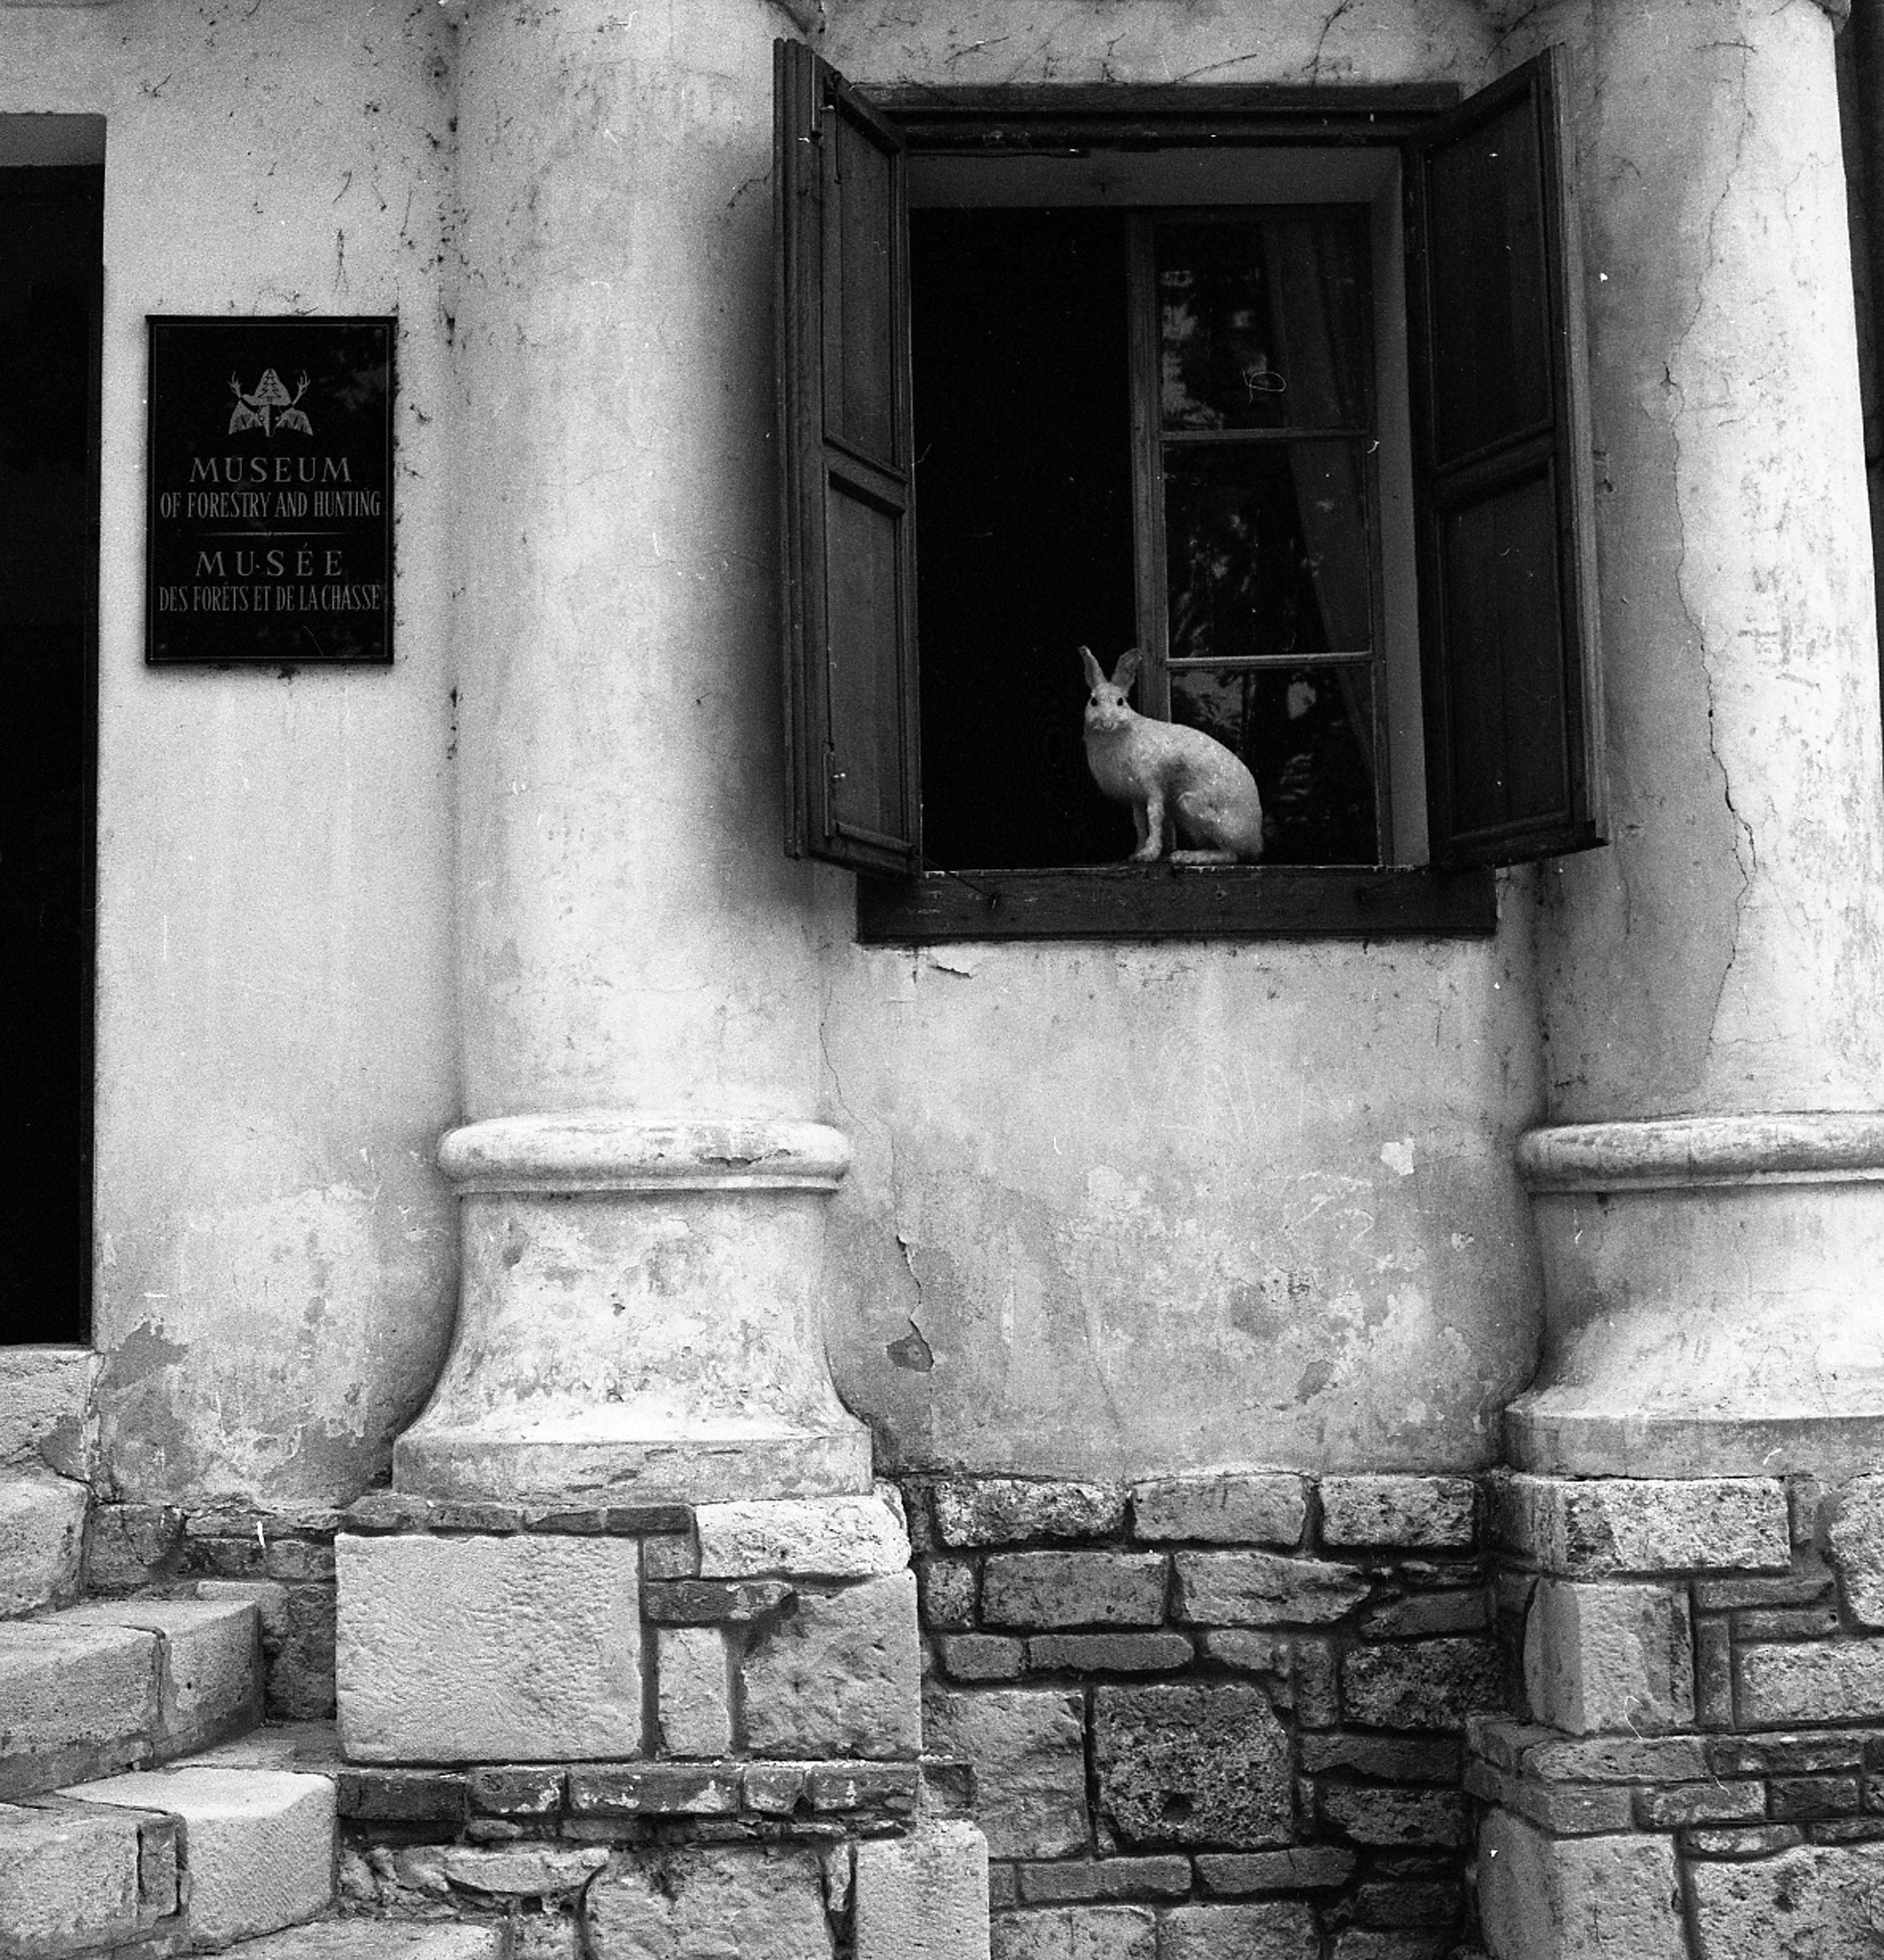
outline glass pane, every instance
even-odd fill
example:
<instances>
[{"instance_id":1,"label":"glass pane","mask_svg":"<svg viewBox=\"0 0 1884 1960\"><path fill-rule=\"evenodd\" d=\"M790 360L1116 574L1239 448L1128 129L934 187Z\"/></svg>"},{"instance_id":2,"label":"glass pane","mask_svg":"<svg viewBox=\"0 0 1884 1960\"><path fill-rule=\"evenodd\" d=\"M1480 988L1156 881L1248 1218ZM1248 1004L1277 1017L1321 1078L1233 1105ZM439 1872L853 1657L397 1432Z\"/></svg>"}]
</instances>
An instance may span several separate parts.
<instances>
[{"instance_id":1,"label":"glass pane","mask_svg":"<svg viewBox=\"0 0 1884 1960\"><path fill-rule=\"evenodd\" d=\"M1302 428L1364 429L1370 422L1368 253L1365 216L1357 208L1282 212L1224 223L1163 221L1155 227L1163 422L1166 431Z\"/></svg>"},{"instance_id":2,"label":"glass pane","mask_svg":"<svg viewBox=\"0 0 1884 1960\"><path fill-rule=\"evenodd\" d=\"M1166 511L1170 647L1171 657L1214 659L1371 649L1371 579L1365 461L1360 443L1342 441L1230 446L1167 452Z\"/></svg>"},{"instance_id":3,"label":"glass pane","mask_svg":"<svg viewBox=\"0 0 1884 1960\"><path fill-rule=\"evenodd\" d=\"M1257 779L1265 812L1265 862L1280 864L1373 864L1379 858L1373 753L1373 670L1357 663L1220 675L1191 671L1171 675L1173 720L1202 729L1240 755Z\"/></svg>"}]
</instances>

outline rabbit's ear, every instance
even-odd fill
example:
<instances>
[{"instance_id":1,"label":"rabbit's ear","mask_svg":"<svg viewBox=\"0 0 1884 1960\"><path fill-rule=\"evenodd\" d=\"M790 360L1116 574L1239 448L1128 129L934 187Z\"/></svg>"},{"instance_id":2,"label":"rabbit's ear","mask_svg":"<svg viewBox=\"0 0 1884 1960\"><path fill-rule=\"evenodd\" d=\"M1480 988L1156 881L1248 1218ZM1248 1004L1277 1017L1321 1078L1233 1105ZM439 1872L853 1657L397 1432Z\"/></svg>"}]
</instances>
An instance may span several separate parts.
<instances>
[{"instance_id":1,"label":"rabbit's ear","mask_svg":"<svg viewBox=\"0 0 1884 1960\"><path fill-rule=\"evenodd\" d=\"M1141 660L1140 651L1135 648L1127 651L1119 661L1112 677L1112 684L1122 692L1129 689L1138 673Z\"/></svg>"},{"instance_id":2,"label":"rabbit's ear","mask_svg":"<svg viewBox=\"0 0 1884 1960\"><path fill-rule=\"evenodd\" d=\"M1103 670L1088 647L1081 645L1079 651L1089 690L1101 686L1106 681Z\"/></svg>"}]
</instances>

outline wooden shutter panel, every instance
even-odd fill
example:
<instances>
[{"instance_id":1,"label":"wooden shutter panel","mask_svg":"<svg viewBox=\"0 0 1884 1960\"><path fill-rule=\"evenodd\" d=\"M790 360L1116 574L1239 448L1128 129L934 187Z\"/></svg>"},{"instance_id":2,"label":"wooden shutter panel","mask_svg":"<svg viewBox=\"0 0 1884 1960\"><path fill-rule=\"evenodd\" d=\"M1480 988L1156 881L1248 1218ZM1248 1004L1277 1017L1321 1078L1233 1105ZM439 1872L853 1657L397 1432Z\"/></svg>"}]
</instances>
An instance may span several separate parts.
<instances>
[{"instance_id":1,"label":"wooden shutter panel","mask_svg":"<svg viewBox=\"0 0 1884 1960\"><path fill-rule=\"evenodd\" d=\"M788 775L786 851L864 869L914 870L920 862L905 186L902 141L823 62L800 43L775 44L777 306Z\"/></svg>"},{"instance_id":2,"label":"wooden shutter panel","mask_svg":"<svg viewBox=\"0 0 1884 1960\"><path fill-rule=\"evenodd\" d=\"M1408 147L1408 290L1430 836L1437 864L1510 864L1602 842L1593 500L1577 240L1560 53L1552 49L1469 100L1414 138Z\"/></svg>"}]
</instances>

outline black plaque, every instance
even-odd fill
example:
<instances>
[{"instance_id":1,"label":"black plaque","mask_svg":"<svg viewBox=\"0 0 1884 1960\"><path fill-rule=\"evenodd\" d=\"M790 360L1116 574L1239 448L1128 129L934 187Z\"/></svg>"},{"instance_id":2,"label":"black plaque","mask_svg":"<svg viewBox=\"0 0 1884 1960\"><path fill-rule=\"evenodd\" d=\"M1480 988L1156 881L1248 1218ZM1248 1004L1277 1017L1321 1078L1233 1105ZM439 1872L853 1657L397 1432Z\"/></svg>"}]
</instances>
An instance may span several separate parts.
<instances>
[{"instance_id":1,"label":"black plaque","mask_svg":"<svg viewBox=\"0 0 1884 1960\"><path fill-rule=\"evenodd\" d=\"M146 657L148 663L285 666L392 660L392 400L395 320L387 317L151 317Z\"/></svg>"}]
</instances>

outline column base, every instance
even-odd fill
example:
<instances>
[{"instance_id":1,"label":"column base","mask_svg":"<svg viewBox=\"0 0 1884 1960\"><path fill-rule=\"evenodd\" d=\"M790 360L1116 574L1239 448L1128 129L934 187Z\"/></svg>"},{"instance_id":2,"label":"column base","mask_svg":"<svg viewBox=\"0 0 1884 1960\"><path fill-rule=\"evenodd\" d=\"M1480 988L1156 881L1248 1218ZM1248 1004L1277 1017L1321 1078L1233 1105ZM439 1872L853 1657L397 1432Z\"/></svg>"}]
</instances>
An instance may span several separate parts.
<instances>
[{"instance_id":1,"label":"column base","mask_svg":"<svg viewBox=\"0 0 1884 1960\"><path fill-rule=\"evenodd\" d=\"M1539 1382L1506 1411L1509 1460L1523 1470L1571 1476L1749 1476L1807 1472L1833 1479L1859 1474L1884 1457L1884 1115L1860 1113L1679 1118L1572 1126L1531 1132L1520 1145L1519 1167L1532 1193L1543 1257L1548 1339Z\"/></svg>"},{"instance_id":2,"label":"column base","mask_svg":"<svg viewBox=\"0 0 1884 1960\"><path fill-rule=\"evenodd\" d=\"M827 1371L819 1310L825 1198L845 1172L848 1147L841 1134L816 1124L697 1119L640 1112L504 1118L454 1131L441 1144L440 1163L461 1193L462 1300L453 1351L428 1409L394 1446L394 1485L403 1492L442 1499L601 1505L864 1492L870 1484L870 1434L839 1402Z\"/></svg>"}]
</instances>

